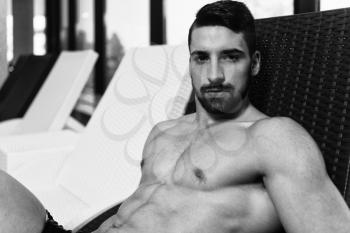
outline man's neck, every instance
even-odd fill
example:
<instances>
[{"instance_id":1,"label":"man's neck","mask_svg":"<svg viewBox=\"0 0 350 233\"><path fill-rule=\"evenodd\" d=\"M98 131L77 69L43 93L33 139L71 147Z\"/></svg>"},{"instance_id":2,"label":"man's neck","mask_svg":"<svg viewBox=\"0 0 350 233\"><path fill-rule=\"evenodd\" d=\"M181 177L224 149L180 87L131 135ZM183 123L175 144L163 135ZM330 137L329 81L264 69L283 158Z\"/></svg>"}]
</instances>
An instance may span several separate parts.
<instances>
[{"instance_id":1,"label":"man's neck","mask_svg":"<svg viewBox=\"0 0 350 233\"><path fill-rule=\"evenodd\" d=\"M266 115L262 113L253 106L248 99L247 99L245 103L243 103L240 109L237 113L233 114L226 114L218 115L212 114L206 111L196 98L196 120L200 128L204 128L215 124L222 123L228 121L237 122L254 122L263 118L264 118L268 117Z\"/></svg>"}]
</instances>

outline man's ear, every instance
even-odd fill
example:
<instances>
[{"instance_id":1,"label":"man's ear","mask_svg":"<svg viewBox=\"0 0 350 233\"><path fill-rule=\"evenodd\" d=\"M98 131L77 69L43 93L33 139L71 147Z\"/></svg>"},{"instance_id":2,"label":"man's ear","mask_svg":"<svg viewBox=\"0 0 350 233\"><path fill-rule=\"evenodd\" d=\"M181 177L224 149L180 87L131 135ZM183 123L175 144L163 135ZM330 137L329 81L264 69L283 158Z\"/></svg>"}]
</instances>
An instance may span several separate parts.
<instances>
[{"instance_id":1,"label":"man's ear","mask_svg":"<svg viewBox=\"0 0 350 233\"><path fill-rule=\"evenodd\" d=\"M251 70L251 74L252 76L256 76L259 73L261 64L260 62L261 60L261 55L259 51L255 51L252 56Z\"/></svg>"}]
</instances>

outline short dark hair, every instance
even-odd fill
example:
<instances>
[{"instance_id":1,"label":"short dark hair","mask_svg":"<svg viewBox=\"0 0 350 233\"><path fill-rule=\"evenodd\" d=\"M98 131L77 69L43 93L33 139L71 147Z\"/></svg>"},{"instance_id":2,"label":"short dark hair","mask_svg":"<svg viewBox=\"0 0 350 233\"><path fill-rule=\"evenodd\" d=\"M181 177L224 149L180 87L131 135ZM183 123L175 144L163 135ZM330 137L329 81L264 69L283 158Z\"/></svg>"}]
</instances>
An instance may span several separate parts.
<instances>
[{"instance_id":1,"label":"short dark hair","mask_svg":"<svg viewBox=\"0 0 350 233\"><path fill-rule=\"evenodd\" d=\"M206 26L223 26L228 28L236 33L242 32L248 46L250 54L252 54L255 50L255 40L256 42L254 17L252 15L250 11L244 3L235 1L227 0L223 0L208 4L204 6L197 12L196 17L189 30L188 39L188 45L190 48L192 32L195 28Z\"/></svg>"}]
</instances>

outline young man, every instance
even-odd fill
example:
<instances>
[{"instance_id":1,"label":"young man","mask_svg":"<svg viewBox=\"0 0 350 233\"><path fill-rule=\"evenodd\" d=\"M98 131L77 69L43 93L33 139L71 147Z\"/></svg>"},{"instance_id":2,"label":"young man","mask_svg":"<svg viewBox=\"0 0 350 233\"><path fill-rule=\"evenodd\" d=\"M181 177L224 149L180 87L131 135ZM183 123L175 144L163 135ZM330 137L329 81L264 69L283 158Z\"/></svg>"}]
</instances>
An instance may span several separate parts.
<instances>
[{"instance_id":1,"label":"young man","mask_svg":"<svg viewBox=\"0 0 350 233\"><path fill-rule=\"evenodd\" d=\"M285 118L269 118L250 104L248 97L249 80L259 72L260 64L260 54L255 49L255 33L253 17L244 4L232 1L219 1L203 7L197 14L196 18L189 31L190 72L195 93L196 113L184 116L179 119L160 123L151 132L144 148L142 167L142 178L139 187L133 195L123 203L117 214L105 222L97 231L98 233L111 232L168 232L215 233L243 232L256 233L285 231L289 233L313 233L328 232L341 233L350 232L350 212L345 202L327 175L321 153L313 140L305 130L292 120Z\"/></svg>"},{"instance_id":2,"label":"young man","mask_svg":"<svg viewBox=\"0 0 350 233\"><path fill-rule=\"evenodd\" d=\"M341 233L350 232L350 212L345 202L326 174L324 163L320 152L315 143L305 130L292 120L285 118L269 118L251 105L248 98L249 80L259 72L260 62L260 54L255 49L254 21L250 12L242 3L231 1L219 1L202 7L189 31L190 72L195 93L196 113L174 120L163 122L154 127L148 138L144 149L142 165L142 177L138 188L133 195L124 202L117 213L102 224L96 233L151 233L214 233L244 232L255 233L271 233L285 230L289 233ZM44 214L43 208L39 207L35 225L43 228ZM34 201L30 206L29 211L38 204ZM20 222L17 214L14 218ZM21 206L19 209L29 209Z\"/></svg>"}]
</instances>

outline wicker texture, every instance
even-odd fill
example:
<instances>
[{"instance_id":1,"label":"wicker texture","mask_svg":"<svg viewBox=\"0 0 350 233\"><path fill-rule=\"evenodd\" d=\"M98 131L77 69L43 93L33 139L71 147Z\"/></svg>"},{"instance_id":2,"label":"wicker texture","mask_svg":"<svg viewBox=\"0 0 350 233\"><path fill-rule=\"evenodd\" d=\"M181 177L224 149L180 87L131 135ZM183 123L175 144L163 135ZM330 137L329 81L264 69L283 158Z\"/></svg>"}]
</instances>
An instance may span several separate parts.
<instances>
[{"instance_id":1,"label":"wicker texture","mask_svg":"<svg viewBox=\"0 0 350 233\"><path fill-rule=\"evenodd\" d=\"M262 52L262 69L259 75L252 82L252 88L250 94L251 99L254 105L270 116L289 116L304 126L317 142L325 158L328 173L350 207L350 64L350 8L323 12L302 14L298 15L257 20L258 49Z\"/></svg>"}]
</instances>

